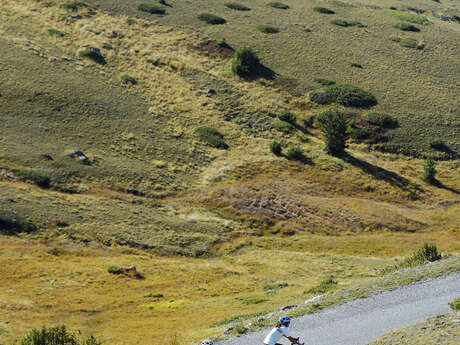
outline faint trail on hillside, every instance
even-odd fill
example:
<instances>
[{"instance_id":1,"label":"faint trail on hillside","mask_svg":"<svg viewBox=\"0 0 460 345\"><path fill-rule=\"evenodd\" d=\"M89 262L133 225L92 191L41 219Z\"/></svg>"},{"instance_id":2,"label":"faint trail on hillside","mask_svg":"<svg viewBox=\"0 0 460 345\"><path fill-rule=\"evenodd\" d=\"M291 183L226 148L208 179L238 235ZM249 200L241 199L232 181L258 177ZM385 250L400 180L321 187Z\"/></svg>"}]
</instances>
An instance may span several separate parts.
<instances>
[{"instance_id":1,"label":"faint trail on hillside","mask_svg":"<svg viewBox=\"0 0 460 345\"><path fill-rule=\"evenodd\" d=\"M309 345L365 345L386 332L420 322L431 316L444 313L450 310L448 303L460 296L460 272L433 279L418 282L376 295L357 300L312 314L302 316L293 320L290 332L296 336L300 336L302 341ZM222 345L262 345L264 337L268 333L268 329L229 339L217 344Z\"/></svg>"}]
</instances>

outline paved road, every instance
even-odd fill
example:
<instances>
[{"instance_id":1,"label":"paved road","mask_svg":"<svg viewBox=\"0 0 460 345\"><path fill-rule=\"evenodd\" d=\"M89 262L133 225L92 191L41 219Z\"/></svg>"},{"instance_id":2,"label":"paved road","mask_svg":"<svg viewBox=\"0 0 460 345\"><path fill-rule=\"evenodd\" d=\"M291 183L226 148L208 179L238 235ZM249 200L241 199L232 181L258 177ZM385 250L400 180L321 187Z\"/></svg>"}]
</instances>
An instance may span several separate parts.
<instances>
[{"instance_id":1,"label":"paved road","mask_svg":"<svg viewBox=\"0 0 460 345\"><path fill-rule=\"evenodd\" d=\"M444 313L450 309L447 303L460 296L460 271L454 274L411 284L397 289L328 309L294 319L291 325L291 334L297 336L308 345L365 345L386 332L420 322L431 316ZM263 345L263 340L269 329L222 341L219 345Z\"/></svg>"}]
</instances>

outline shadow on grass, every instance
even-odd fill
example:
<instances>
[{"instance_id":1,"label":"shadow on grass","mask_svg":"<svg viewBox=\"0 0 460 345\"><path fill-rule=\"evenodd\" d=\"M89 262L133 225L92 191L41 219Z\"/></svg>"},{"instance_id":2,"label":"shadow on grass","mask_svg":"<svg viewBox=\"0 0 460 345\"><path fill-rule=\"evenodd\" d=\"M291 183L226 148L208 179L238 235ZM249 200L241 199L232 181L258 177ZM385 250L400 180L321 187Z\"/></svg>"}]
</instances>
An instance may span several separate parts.
<instances>
[{"instance_id":1,"label":"shadow on grass","mask_svg":"<svg viewBox=\"0 0 460 345\"><path fill-rule=\"evenodd\" d=\"M267 67L261 64L256 72L248 76L244 77L243 78L248 81L254 81L261 78L269 80L274 80L276 75L274 71Z\"/></svg>"},{"instance_id":2,"label":"shadow on grass","mask_svg":"<svg viewBox=\"0 0 460 345\"><path fill-rule=\"evenodd\" d=\"M303 154L295 157L291 157L283 153L282 154L278 155L287 159L287 160L295 162L296 161L301 163L310 165L314 165L313 161L308 157Z\"/></svg>"},{"instance_id":3,"label":"shadow on grass","mask_svg":"<svg viewBox=\"0 0 460 345\"><path fill-rule=\"evenodd\" d=\"M347 153L344 153L341 157L344 161L349 163L358 168L359 168L368 174L371 175L377 179L386 181L392 185L406 191L410 192L411 194L414 193L414 189L421 191L420 187L415 185L405 178L401 176L396 173L374 165L370 163L354 157Z\"/></svg>"},{"instance_id":4,"label":"shadow on grass","mask_svg":"<svg viewBox=\"0 0 460 345\"><path fill-rule=\"evenodd\" d=\"M460 191L457 190L453 188L449 187L445 185L440 181L436 179L432 182L432 185L441 189L444 189L449 191L455 194L460 194Z\"/></svg>"}]
</instances>

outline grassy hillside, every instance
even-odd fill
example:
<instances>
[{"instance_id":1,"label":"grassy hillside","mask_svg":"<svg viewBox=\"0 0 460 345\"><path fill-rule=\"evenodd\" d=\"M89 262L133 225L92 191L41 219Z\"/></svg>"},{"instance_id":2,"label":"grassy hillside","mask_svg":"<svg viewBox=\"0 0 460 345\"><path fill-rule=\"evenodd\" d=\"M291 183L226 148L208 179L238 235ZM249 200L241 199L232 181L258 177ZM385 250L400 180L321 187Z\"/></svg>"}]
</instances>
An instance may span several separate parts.
<instances>
[{"instance_id":1,"label":"grassy hillside","mask_svg":"<svg viewBox=\"0 0 460 345\"><path fill-rule=\"evenodd\" d=\"M369 140L348 140L347 154L339 158L325 154L323 137L313 117L328 108L342 108L347 119L362 125L367 110L316 104L309 99L307 91L323 87L312 79L319 77L360 86L376 95L379 103L375 108L397 117L401 127L382 129L368 125L373 131L420 153L435 154L426 144L426 136L437 136L458 151L456 87L459 64L452 52L459 47L454 37L460 25L434 19L438 6L455 8L455 2L416 4L434 10L425 13L432 25L417 24L427 41L424 50L408 50L385 38L386 33L408 34L391 26L400 19L371 3L349 6L341 1L322 4L336 11L336 15L321 14L311 9L319 3L290 1L286 11L266 6L264 2L245 3L251 10L239 11L224 6L224 2L167 2L165 16L138 11L133 1L3 0L0 10L0 125L0 343L16 342L29 328L63 323L86 334L94 333L106 343L121 344L143 343L152 337L159 344L187 344L222 333L232 321L243 320L313 296L308 290L331 276L339 282L339 287L365 282L427 242L435 243L444 254L460 252L460 172L458 158L437 161L437 184L422 182L424 159L372 151ZM242 45L252 46L275 78L243 79L231 74L232 54ZM127 266L135 263L144 279L107 273L108 266ZM228 24L209 26L196 18L200 12L212 12L225 18ZM330 19L360 20L367 27L333 25ZM257 24L277 26L281 32L268 36L256 29ZM290 125L277 119L287 109L297 115ZM284 154L276 156L268 149L272 140L280 143ZM349 37L373 38L363 45ZM231 47L215 41L224 36ZM304 152L300 160L288 152ZM298 23L312 28L306 33ZM398 63L405 72L395 73ZM343 53L346 46L353 54Z\"/></svg>"}]
</instances>

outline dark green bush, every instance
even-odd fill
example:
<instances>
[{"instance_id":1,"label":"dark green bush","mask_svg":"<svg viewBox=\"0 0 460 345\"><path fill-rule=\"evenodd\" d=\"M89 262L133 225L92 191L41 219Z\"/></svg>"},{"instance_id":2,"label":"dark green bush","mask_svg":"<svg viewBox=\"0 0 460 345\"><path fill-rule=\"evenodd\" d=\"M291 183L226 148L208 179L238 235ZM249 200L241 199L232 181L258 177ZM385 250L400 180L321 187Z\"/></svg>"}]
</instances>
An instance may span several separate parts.
<instances>
[{"instance_id":1,"label":"dark green bush","mask_svg":"<svg viewBox=\"0 0 460 345\"><path fill-rule=\"evenodd\" d=\"M137 84L137 80L133 77L130 76L126 74L124 74L120 76L120 80L125 84L130 84L134 85Z\"/></svg>"},{"instance_id":2,"label":"dark green bush","mask_svg":"<svg viewBox=\"0 0 460 345\"><path fill-rule=\"evenodd\" d=\"M410 257L404 261L409 266L414 266L422 264L428 262L433 262L442 259L442 255L439 253L435 244L424 243L422 247Z\"/></svg>"},{"instance_id":3,"label":"dark green bush","mask_svg":"<svg viewBox=\"0 0 460 345\"><path fill-rule=\"evenodd\" d=\"M331 80L320 78L315 78L314 81L324 86L327 86L336 84L336 82Z\"/></svg>"},{"instance_id":4,"label":"dark green bush","mask_svg":"<svg viewBox=\"0 0 460 345\"><path fill-rule=\"evenodd\" d=\"M348 107L368 107L373 106L377 104L377 100L373 95L368 92L361 89L355 86L344 84L338 85L331 85L326 88L326 93L328 94L338 103Z\"/></svg>"},{"instance_id":5,"label":"dark green bush","mask_svg":"<svg viewBox=\"0 0 460 345\"><path fill-rule=\"evenodd\" d=\"M371 135L368 129L364 127L358 125L354 123L350 123L347 130L348 136L353 139L358 140L362 140L367 138Z\"/></svg>"},{"instance_id":6,"label":"dark green bush","mask_svg":"<svg viewBox=\"0 0 460 345\"><path fill-rule=\"evenodd\" d=\"M224 137L217 129L209 127L200 127L195 130L195 131L199 138L201 140L213 147L223 149L227 149L228 147L224 140Z\"/></svg>"},{"instance_id":7,"label":"dark green bush","mask_svg":"<svg viewBox=\"0 0 460 345\"><path fill-rule=\"evenodd\" d=\"M289 6L286 4L279 2L271 2L267 3L268 6L279 9L289 9Z\"/></svg>"},{"instance_id":8,"label":"dark green bush","mask_svg":"<svg viewBox=\"0 0 460 345\"><path fill-rule=\"evenodd\" d=\"M137 10L150 13L153 14L164 14L166 13L165 9L164 9L159 6L155 4L149 3L138 3L136 6Z\"/></svg>"},{"instance_id":9,"label":"dark green bush","mask_svg":"<svg viewBox=\"0 0 460 345\"><path fill-rule=\"evenodd\" d=\"M79 57L89 58L90 59L99 64L104 65L106 64L106 61L104 57L99 50L100 49L94 48L86 48L78 52Z\"/></svg>"},{"instance_id":10,"label":"dark green bush","mask_svg":"<svg viewBox=\"0 0 460 345\"><path fill-rule=\"evenodd\" d=\"M420 30L419 28L411 24L404 22L397 22L393 24L393 27L397 28L404 31L419 32Z\"/></svg>"},{"instance_id":11,"label":"dark green bush","mask_svg":"<svg viewBox=\"0 0 460 345\"><path fill-rule=\"evenodd\" d=\"M248 77L253 76L259 73L262 67L259 59L256 55L250 48L246 47L240 47L235 53L234 58L232 62L232 72L242 77Z\"/></svg>"},{"instance_id":12,"label":"dark green bush","mask_svg":"<svg viewBox=\"0 0 460 345\"><path fill-rule=\"evenodd\" d=\"M294 146L289 148L286 154L286 157L291 160L297 160L302 161L305 157L305 156L302 149L300 147Z\"/></svg>"},{"instance_id":13,"label":"dark green bush","mask_svg":"<svg viewBox=\"0 0 460 345\"><path fill-rule=\"evenodd\" d=\"M383 127L394 126L398 124L398 121L389 115L383 113L377 112L370 112L365 115L365 120L369 123L374 125Z\"/></svg>"},{"instance_id":14,"label":"dark green bush","mask_svg":"<svg viewBox=\"0 0 460 345\"><path fill-rule=\"evenodd\" d=\"M350 62L350 66L358 68L363 68L363 67L360 63L354 62Z\"/></svg>"},{"instance_id":15,"label":"dark green bush","mask_svg":"<svg viewBox=\"0 0 460 345\"><path fill-rule=\"evenodd\" d=\"M282 121L288 122L292 124L295 124L296 120L296 115L291 112L287 111L280 112L282 113L277 114L278 119Z\"/></svg>"},{"instance_id":16,"label":"dark green bush","mask_svg":"<svg viewBox=\"0 0 460 345\"><path fill-rule=\"evenodd\" d=\"M313 287L306 291L306 293L317 294L322 294L335 288L338 284L338 282L334 280L332 279L334 278L329 278L324 280L317 286Z\"/></svg>"},{"instance_id":17,"label":"dark green bush","mask_svg":"<svg viewBox=\"0 0 460 345\"><path fill-rule=\"evenodd\" d=\"M272 127L277 130L281 132L289 134L295 131L295 127L291 124L285 121L275 121L272 123Z\"/></svg>"},{"instance_id":18,"label":"dark green bush","mask_svg":"<svg viewBox=\"0 0 460 345\"><path fill-rule=\"evenodd\" d=\"M325 137L326 141L326 145L325 149L327 153L338 156L343 154L346 146L347 135L347 124L343 113L338 110L327 110L316 117L317 121L319 124L320 129Z\"/></svg>"},{"instance_id":19,"label":"dark green bush","mask_svg":"<svg viewBox=\"0 0 460 345\"><path fill-rule=\"evenodd\" d=\"M257 30L258 30L264 33L268 33L272 34L280 32L279 31L279 29L275 27L268 25L261 24L256 26Z\"/></svg>"},{"instance_id":20,"label":"dark green bush","mask_svg":"<svg viewBox=\"0 0 460 345\"><path fill-rule=\"evenodd\" d=\"M442 151L446 151L450 150L450 149L447 144L443 143L445 142L438 138L429 138L427 142L430 147L434 149Z\"/></svg>"},{"instance_id":21,"label":"dark green bush","mask_svg":"<svg viewBox=\"0 0 460 345\"><path fill-rule=\"evenodd\" d=\"M65 326L59 326L48 328L44 327L40 330L34 329L27 334L21 341L21 345L101 345L101 342L92 336L88 337L86 340L80 342L73 333L68 332Z\"/></svg>"},{"instance_id":22,"label":"dark green bush","mask_svg":"<svg viewBox=\"0 0 460 345\"><path fill-rule=\"evenodd\" d=\"M280 143L275 141L271 141L273 142L270 142L269 147L270 151L277 156L280 156L282 152L282 147Z\"/></svg>"},{"instance_id":23,"label":"dark green bush","mask_svg":"<svg viewBox=\"0 0 460 345\"><path fill-rule=\"evenodd\" d=\"M79 7L88 7L88 6L85 2L79 1L72 1L61 5L61 7L69 10L76 11L77 11Z\"/></svg>"},{"instance_id":24,"label":"dark green bush","mask_svg":"<svg viewBox=\"0 0 460 345\"><path fill-rule=\"evenodd\" d=\"M121 268L117 266L110 266L107 268L107 272L113 274L121 274L122 272Z\"/></svg>"},{"instance_id":25,"label":"dark green bush","mask_svg":"<svg viewBox=\"0 0 460 345\"><path fill-rule=\"evenodd\" d=\"M9 211L5 210L0 210L0 234L11 235L22 232L31 232L36 230L36 226L29 222L25 220L21 217Z\"/></svg>"},{"instance_id":26,"label":"dark green bush","mask_svg":"<svg viewBox=\"0 0 460 345\"><path fill-rule=\"evenodd\" d=\"M433 184L437 181L436 180L435 176L437 172L435 168L435 163L431 158L427 158L424 165L424 172L422 178L422 180L428 183Z\"/></svg>"},{"instance_id":27,"label":"dark green bush","mask_svg":"<svg viewBox=\"0 0 460 345\"><path fill-rule=\"evenodd\" d=\"M234 10L245 11L249 11L250 9L250 8L242 4L235 2L228 2L224 4L227 7Z\"/></svg>"},{"instance_id":28,"label":"dark green bush","mask_svg":"<svg viewBox=\"0 0 460 345\"><path fill-rule=\"evenodd\" d=\"M58 30L53 28L51 28L47 30L49 35L54 36L62 37L66 35L65 34Z\"/></svg>"},{"instance_id":29,"label":"dark green bush","mask_svg":"<svg viewBox=\"0 0 460 345\"><path fill-rule=\"evenodd\" d=\"M40 171L36 170L23 169L25 170L20 170L16 173L17 175L22 181L35 183L37 185L43 188L48 188L50 184L50 178L44 173Z\"/></svg>"},{"instance_id":30,"label":"dark green bush","mask_svg":"<svg viewBox=\"0 0 460 345\"><path fill-rule=\"evenodd\" d=\"M399 42L401 46L414 49L417 49L419 45L417 40L413 38L402 38Z\"/></svg>"},{"instance_id":31,"label":"dark green bush","mask_svg":"<svg viewBox=\"0 0 460 345\"><path fill-rule=\"evenodd\" d=\"M331 20L331 23L339 26L346 27L356 26L359 27L365 27L365 25L358 21L349 21L342 19L335 19Z\"/></svg>"},{"instance_id":32,"label":"dark green bush","mask_svg":"<svg viewBox=\"0 0 460 345\"><path fill-rule=\"evenodd\" d=\"M309 95L310 100L314 102L322 105L331 103L334 99L329 93L325 92L318 92L314 91L316 92L311 92Z\"/></svg>"},{"instance_id":33,"label":"dark green bush","mask_svg":"<svg viewBox=\"0 0 460 345\"><path fill-rule=\"evenodd\" d=\"M449 303L448 303L452 310L454 310L459 311L460 309L460 297L458 298L453 301Z\"/></svg>"},{"instance_id":34,"label":"dark green bush","mask_svg":"<svg viewBox=\"0 0 460 345\"><path fill-rule=\"evenodd\" d=\"M313 7L313 10L319 13L326 14L332 14L336 13L334 11L324 7L322 7L316 6L318 7Z\"/></svg>"},{"instance_id":35,"label":"dark green bush","mask_svg":"<svg viewBox=\"0 0 460 345\"><path fill-rule=\"evenodd\" d=\"M216 15L207 13L203 13L199 15L198 14L198 19L205 22L209 24L216 25L225 24L226 22L226 20Z\"/></svg>"}]
</instances>

